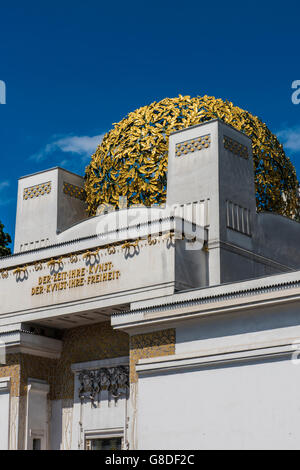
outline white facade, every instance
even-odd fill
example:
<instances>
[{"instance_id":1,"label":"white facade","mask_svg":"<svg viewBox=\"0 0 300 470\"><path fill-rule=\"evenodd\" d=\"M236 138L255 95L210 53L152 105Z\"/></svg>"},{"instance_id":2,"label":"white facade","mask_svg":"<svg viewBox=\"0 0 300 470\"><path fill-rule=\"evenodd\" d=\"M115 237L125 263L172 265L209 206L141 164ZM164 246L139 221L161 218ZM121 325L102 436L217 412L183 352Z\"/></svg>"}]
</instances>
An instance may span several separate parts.
<instances>
[{"instance_id":1,"label":"white facade","mask_svg":"<svg viewBox=\"0 0 300 470\"><path fill-rule=\"evenodd\" d=\"M0 436L0 450L4 450L8 449L9 445L9 436L10 418L9 413L10 415L10 378L9 377L5 378L0 378L0 407L1 413Z\"/></svg>"},{"instance_id":2,"label":"white facade","mask_svg":"<svg viewBox=\"0 0 300 470\"><path fill-rule=\"evenodd\" d=\"M82 177L58 168L25 177L19 181L15 250L12 256L0 259L0 341L6 345L6 361L0 368L0 449L103 449L108 448L139 449L298 449L300 440L298 387L300 376L297 354L300 337L300 275L299 224L280 215L256 213L251 142L248 137L220 121L216 120L172 134L170 138L167 203L165 208L133 208L86 219ZM206 144L192 152L181 150L199 138ZM232 143L238 144L239 153L230 151Z\"/></svg>"},{"instance_id":3,"label":"white facade","mask_svg":"<svg viewBox=\"0 0 300 470\"><path fill-rule=\"evenodd\" d=\"M155 321L157 327L158 310L164 315L164 328L169 323L176 325L176 355L142 360L137 367L139 375L137 432L139 449L161 448L180 449L299 449L299 406L297 393L300 378L299 343L299 271L290 283L279 285L280 277L259 280L266 285L256 290L254 281L236 285L234 296L224 288L220 300L216 297L208 299L210 289L198 291L193 302L178 300L175 312L171 305L165 308L161 306L147 312L147 322ZM160 441L156 437L155 429L159 429ZM136 329L142 323L135 321ZM128 316L127 328L132 320ZM248 293L242 289L247 286ZM275 288L274 281L279 283Z\"/></svg>"}]
</instances>

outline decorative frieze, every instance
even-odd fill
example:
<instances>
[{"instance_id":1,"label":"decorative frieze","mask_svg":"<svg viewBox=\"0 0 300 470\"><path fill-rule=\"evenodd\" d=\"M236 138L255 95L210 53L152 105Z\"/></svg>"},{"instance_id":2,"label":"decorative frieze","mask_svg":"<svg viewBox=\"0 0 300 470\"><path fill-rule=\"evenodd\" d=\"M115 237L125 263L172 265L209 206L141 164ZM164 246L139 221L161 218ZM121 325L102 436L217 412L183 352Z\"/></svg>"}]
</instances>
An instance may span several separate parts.
<instances>
[{"instance_id":1,"label":"decorative frieze","mask_svg":"<svg viewBox=\"0 0 300 470\"><path fill-rule=\"evenodd\" d=\"M246 159L248 159L248 148L229 137L224 135L224 141L223 139L224 147L225 149L231 152L236 155Z\"/></svg>"},{"instance_id":2,"label":"decorative frieze","mask_svg":"<svg viewBox=\"0 0 300 470\"><path fill-rule=\"evenodd\" d=\"M50 194L51 190L51 181L44 183L30 187L24 189L23 194L23 199L25 200L40 197L45 195Z\"/></svg>"},{"instance_id":3,"label":"decorative frieze","mask_svg":"<svg viewBox=\"0 0 300 470\"><path fill-rule=\"evenodd\" d=\"M208 135L201 136L197 138L192 139L176 144L176 151L175 153L177 157L185 155L196 151L200 151L200 150L209 148L210 146L211 141L210 134L206 134Z\"/></svg>"},{"instance_id":4,"label":"decorative frieze","mask_svg":"<svg viewBox=\"0 0 300 470\"><path fill-rule=\"evenodd\" d=\"M34 265L35 271L39 271L43 269L43 266L41 262L39 261L35 262Z\"/></svg>"},{"instance_id":5,"label":"decorative frieze","mask_svg":"<svg viewBox=\"0 0 300 470\"><path fill-rule=\"evenodd\" d=\"M63 257L58 257L60 258L54 259L53 258L47 262L47 267L52 268L58 267L57 268L59 269L63 267Z\"/></svg>"},{"instance_id":6,"label":"decorative frieze","mask_svg":"<svg viewBox=\"0 0 300 470\"><path fill-rule=\"evenodd\" d=\"M80 384L78 393L80 401L83 403L86 399L91 401L92 405L97 398L99 402L101 391L107 390L115 400L122 396L126 396L127 391L129 387L129 366L117 366L115 367L105 367L95 370L84 370L79 373L79 380Z\"/></svg>"},{"instance_id":7,"label":"decorative frieze","mask_svg":"<svg viewBox=\"0 0 300 470\"><path fill-rule=\"evenodd\" d=\"M139 380L136 371L136 365L140 358L141 359L163 356L175 354L176 334L176 329L168 329L153 332L135 335L131 336L130 341L130 383L135 383Z\"/></svg>"},{"instance_id":8,"label":"decorative frieze","mask_svg":"<svg viewBox=\"0 0 300 470\"><path fill-rule=\"evenodd\" d=\"M83 254L82 258L86 260L90 263L92 262L96 262L97 261L99 257L98 256L100 251L100 247L98 247L95 251L88 250Z\"/></svg>"},{"instance_id":9,"label":"decorative frieze","mask_svg":"<svg viewBox=\"0 0 300 470\"><path fill-rule=\"evenodd\" d=\"M80 201L85 201L86 197L86 194L84 188L82 187L77 186L70 183L64 182L63 187L63 192L68 195L77 199L82 200Z\"/></svg>"},{"instance_id":10,"label":"decorative frieze","mask_svg":"<svg viewBox=\"0 0 300 470\"><path fill-rule=\"evenodd\" d=\"M21 273L25 273L23 274L27 273L27 267L29 266L25 265L24 267L17 267L13 272L14 275L20 275Z\"/></svg>"},{"instance_id":11,"label":"decorative frieze","mask_svg":"<svg viewBox=\"0 0 300 470\"><path fill-rule=\"evenodd\" d=\"M31 267L36 271L41 271L45 267L49 268L53 271L63 269L65 262L67 259L73 264L81 260L84 260L87 266L100 262L100 257L108 255L113 255L122 250L125 254L126 258L127 256L139 253L140 249L148 245L152 246L158 243L167 241L167 244L174 242L175 234L171 231L154 239L148 236L147 237L146 241L141 237L137 239L117 242L112 244L106 244L93 250L82 250L75 253L67 253L56 258L49 258L16 267L7 268L0 270L0 279L8 279L10 271L19 278L25 274L27 279L29 273L33 271Z\"/></svg>"}]
</instances>

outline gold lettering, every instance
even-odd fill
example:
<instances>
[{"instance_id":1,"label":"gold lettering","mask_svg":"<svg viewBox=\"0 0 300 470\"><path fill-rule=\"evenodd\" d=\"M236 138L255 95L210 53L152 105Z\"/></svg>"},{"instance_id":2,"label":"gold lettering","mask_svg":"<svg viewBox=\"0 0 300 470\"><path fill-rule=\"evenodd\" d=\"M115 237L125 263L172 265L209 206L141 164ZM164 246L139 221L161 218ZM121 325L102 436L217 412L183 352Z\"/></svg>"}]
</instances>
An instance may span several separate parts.
<instances>
[{"instance_id":1,"label":"gold lettering","mask_svg":"<svg viewBox=\"0 0 300 470\"><path fill-rule=\"evenodd\" d=\"M47 275L38 277L38 285L31 288L31 294L32 296L44 294L48 294L72 288L82 287L86 284L89 285L96 284L107 281L111 281L119 278L122 273L118 270L113 270L114 266L112 262L106 262L84 268L80 268L56 273L52 275Z\"/></svg>"},{"instance_id":2,"label":"gold lettering","mask_svg":"<svg viewBox=\"0 0 300 470\"><path fill-rule=\"evenodd\" d=\"M32 295L37 295L42 294L44 290L43 287L44 286L38 286L34 288L32 288Z\"/></svg>"},{"instance_id":3,"label":"gold lettering","mask_svg":"<svg viewBox=\"0 0 300 470\"><path fill-rule=\"evenodd\" d=\"M84 285L84 278L78 278L80 279L76 279L76 287L80 287Z\"/></svg>"}]
</instances>

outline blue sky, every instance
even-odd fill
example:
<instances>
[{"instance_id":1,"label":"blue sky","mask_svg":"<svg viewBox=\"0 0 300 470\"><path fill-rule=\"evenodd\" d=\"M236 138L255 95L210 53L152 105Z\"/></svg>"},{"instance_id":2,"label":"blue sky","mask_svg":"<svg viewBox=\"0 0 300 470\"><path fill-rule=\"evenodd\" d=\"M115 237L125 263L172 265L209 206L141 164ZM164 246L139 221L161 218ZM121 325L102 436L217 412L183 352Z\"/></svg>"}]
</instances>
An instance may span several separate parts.
<instances>
[{"instance_id":1,"label":"blue sky","mask_svg":"<svg viewBox=\"0 0 300 470\"><path fill-rule=\"evenodd\" d=\"M1 2L0 29L0 79L6 83L6 105L0 105L0 219L12 235L14 231L17 187L17 179L24 175L59 165L81 174L102 135L129 112L139 107L164 98L185 94L194 96L206 94L227 99L258 116L279 136L300 175L300 106L292 103L292 81L300 79L299 60L300 50L299 3L295 1L277 3L273 1L247 2L156 1L146 2L115 2L65 0Z\"/></svg>"}]
</instances>

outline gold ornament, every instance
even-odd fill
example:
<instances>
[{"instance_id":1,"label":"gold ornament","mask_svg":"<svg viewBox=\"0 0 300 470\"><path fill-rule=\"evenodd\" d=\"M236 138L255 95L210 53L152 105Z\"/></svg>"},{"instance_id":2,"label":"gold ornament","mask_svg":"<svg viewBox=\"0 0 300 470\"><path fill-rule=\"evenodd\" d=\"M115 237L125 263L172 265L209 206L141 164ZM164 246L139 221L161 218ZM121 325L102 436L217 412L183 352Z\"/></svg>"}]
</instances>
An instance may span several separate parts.
<instances>
[{"instance_id":1,"label":"gold ornament","mask_svg":"<svg viewBox=\"0 0 300 470\"><path fill-rule=\"evenodd\" d=\"M113 129L105 135L101 144L97 149L86 169L85 185L89 215L95 215L99 206L108 204L119 207L119 198L127 197L128 207L139 203L148 206L155 204L162 204L166 202L168 154L168 141L170 133L217 118L248 135L252 140L256 189L257 206L260 211L272 211L293 218L297 211L297 180L295 168L287 156L277 138L259 118L227 101L208 96L198 97L180 96L176 98L166 98L161 101L139 108L115 125Z\"/></svg>"},{"instance_id":2,"label":"gold ornament","mask_svg":"<svg viewBox=\"0 0 300 470\"><path fill-rule=\"evenodd\" d=\"M27 273L28 265L23 266L25 267L17 267L13 272L14 275L20 275L21 273L25 274Z\"/></svg>"},{"instance_id":3,"label":"gold ornament","mask_svg":"<svg viewBox=\"0 0 300 470\"><path fill-rule=\"evenodd\" d=\"M56 264L59 268L63 265L63 257L61 257L57 259L53 259L53 258L49 261L47 262L47 266L51 268L55 268Z\"/></svg>"},{"instance_id":4,"label":"gold ornament","mask_svg":"<svg viewBox=\"0 0 300 470\"><path fill-rule=\"evenodd\" d=\"M77 263L78 259L78 258L77 254L70 254L69 257L71 263Z\"/></svg>"},{"instance_id":5,"label":"gold ornament","mask_svg":"<svg viewBox=\"0 0 300 470\"><path fill-rule=\"evenodd\" d=\"M7 279L9 275L8 272L8 270L6 269L1 270L0 272L2 279Z\"/></svg>"},{"instance_id":6,"label":"gold ornament","mask_svg":"<svg viewBox=\"0 0 300 470\"><path fill-rule=\"evenodd\" d=\"M41 262L35 262L34 265L35 271L38 271L43 269L43 266Z\"/></svg>"},{"instance_id":7,"label":"gold ornament","mask_svg":"<svg viewBox=\"0 0 300 470\"><path fill-rule=\"evenodd\" d=\"M94 262L96 260L100 250L100 248L99 248L94 251L87 250L83 255L82 258L85 259L90 262L93 258Z\"/></svg>"}]
</instances>

